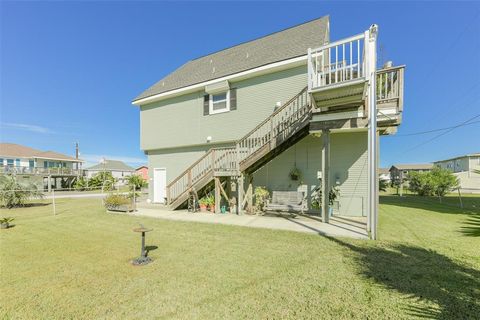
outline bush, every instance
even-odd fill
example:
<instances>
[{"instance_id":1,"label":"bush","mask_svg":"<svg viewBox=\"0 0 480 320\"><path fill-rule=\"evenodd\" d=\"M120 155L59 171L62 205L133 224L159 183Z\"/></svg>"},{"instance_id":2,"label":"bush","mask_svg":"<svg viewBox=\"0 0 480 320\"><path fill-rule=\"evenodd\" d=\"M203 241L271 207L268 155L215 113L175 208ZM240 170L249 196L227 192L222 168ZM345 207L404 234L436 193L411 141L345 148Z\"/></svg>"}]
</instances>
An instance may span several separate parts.
<instances>
[{"instance_id":1,"label":"bush","mask_svg":"<svg viewBox=\"0 0 480 320\"><path fill-rule=\"evenodd\" d=\"M134 174L127 177L128 184L130 188L130 190L133 190L135 186L135 190L139 191L140 190L148 185L146 180L143 179L140 175Z\"/></svg>"},{"instance_id":2,"label":"bush","mask_svg":"<svg viewBox=\"0 0 480 320\"><path fill-rule=\"evenodd\" d=\"M87 188L88 182L86 178L82 176L83 177L79 177L75 182L73 186L74 188L75 189L79 191L83 191Z\"/></svg>"},{"instance_id":3,"label":"bush","mask_svg":"<svg viewBox=\"0 0 480 320\"><path fill-rule=\"evenodd\" d=\"M0 201L1 205L6 207L10 209L14 207L24 206L29 200L37 198L43 198L42 191L38 190L37 186L33 184L29 184L25 185L18 183L14 176L5 176L0 182Z\"/></svg>"},{"instance_id":4,"label":"bush","mask_svg":"<svg viewBox=\"0 0 480 320\"><path fill-rule=\"evenodd\" d=\"M255 188L254 192L255 204L256 210L261 211L263 211L267 201L270 197L270 193L266 187L262 187L260 186Z\"/></svg>"},{"instance_id":5,"label":"bush","mask_svg":"<svg viewBox=\"0 0 480 320\"><path fill-rule=\"evenodd\" d=\"M113 190L116 180L113 176L111 172L107 171L103 172L99 172L89 179L88 183L89 187L96 188L102 188L106 191Z\"/></svg>"},{"instance_id":6,"label":"bush","mask_svg":"<svg viewBox=\"0 0 480 320\"><path fill-rule=\"evenodd\" d=\"M449 170L438 167L434 167L431 171L423 172L410 172L408 176L409 186L409 190L421 196L436 196L441 197L458 187L458 180L456 176Z\"/></svg>"},{"instance_id":7,"label":"bush","mask_svg":"<svg viewBox=\"0 0 480 320\"><path fill-rule=\"evenodd\" d=\"M128 206L132 204L132 200L126 195L118 194L111 194L107 196L106 196L103 201L105 208L109 210L117 210L121 208L123 206Z\"/></svg>"}]
</instances>

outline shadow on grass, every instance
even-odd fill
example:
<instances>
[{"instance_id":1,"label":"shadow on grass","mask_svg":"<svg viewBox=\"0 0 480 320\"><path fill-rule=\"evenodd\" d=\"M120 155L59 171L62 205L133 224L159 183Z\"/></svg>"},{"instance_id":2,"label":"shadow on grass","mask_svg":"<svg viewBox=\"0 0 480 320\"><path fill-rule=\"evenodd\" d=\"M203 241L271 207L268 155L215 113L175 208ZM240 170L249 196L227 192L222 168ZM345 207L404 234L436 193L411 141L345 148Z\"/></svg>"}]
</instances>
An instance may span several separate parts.
<instances>
[{"instance_id":1,"label":"shadow on grass","mask_svg":"<svg viewBox=\"0 0 480 320\"><path fill-rule=\"evenodd\" d=\"M424 210L433 211L440 213L455 214L462 214L470 212L453 205L439 202L427 197L413 196L405 196L401 197L397 196L380 196L380 203L382 204L399 206Z\"/></svg>"},{"instance_id":2,"label":"shadow on grass","mask_svg":"<svg viewBox=\"0 0 480 320\"><path fill-rule=\"evenodd\" d=\"M469 236L476 237L480 237L480 215L476 214L478 215L473 215L468 218L464 223L465 225L461 227L461 231L464 235Z\"/></svg>"},{"instance_id":3,"label":"shadow on grass","mask_svg":"<svg viewBox=\"0 0 480 320\"><path fill-rule=\"evenodd\" d=\"M148 256L150 252L150 251L154 251L154 250L158 249L158 246L145 246L146 256Z\"/></svg>"},{"instance_id":4,"label":"shadow on grass","mask_svg":"<svg viewBox=\"0 0 480 320\"><path fill-rule=\"evenodd\" d=\"M360 274L367 278L371 279L380 285L407 295L413 300L437 304L439 308L411 306L406 311L410 316L441 319L478 319L480 312L480 271L459 264L449 258L434 251L419 247L400 244L391 245L387 247L374 246L358 246L333 238L329 238L334 242L350 249L355 253L355 259L358 264Z\"/></svg>"}]
</instances>

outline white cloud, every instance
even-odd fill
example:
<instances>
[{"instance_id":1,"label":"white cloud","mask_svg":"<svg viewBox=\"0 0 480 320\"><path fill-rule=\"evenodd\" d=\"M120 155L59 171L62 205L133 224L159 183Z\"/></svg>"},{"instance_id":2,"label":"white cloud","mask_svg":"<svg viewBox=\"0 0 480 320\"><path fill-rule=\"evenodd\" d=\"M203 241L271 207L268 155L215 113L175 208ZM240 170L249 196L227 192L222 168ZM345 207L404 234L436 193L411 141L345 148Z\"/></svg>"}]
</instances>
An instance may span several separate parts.
<instances>
[{"instance_id":1,"label":"white cloud","mask_svg":"<svg viewBox=\"0 0 480 320\"><path fill-rule=\"evenodd\" d=\"M0 127L10 128L20 130L28 131L38 133L45 134L54 133L48 128L36 125L20 123L10 123L2 122L1 124L0 122Z\"/></svg>"}]
</instances>

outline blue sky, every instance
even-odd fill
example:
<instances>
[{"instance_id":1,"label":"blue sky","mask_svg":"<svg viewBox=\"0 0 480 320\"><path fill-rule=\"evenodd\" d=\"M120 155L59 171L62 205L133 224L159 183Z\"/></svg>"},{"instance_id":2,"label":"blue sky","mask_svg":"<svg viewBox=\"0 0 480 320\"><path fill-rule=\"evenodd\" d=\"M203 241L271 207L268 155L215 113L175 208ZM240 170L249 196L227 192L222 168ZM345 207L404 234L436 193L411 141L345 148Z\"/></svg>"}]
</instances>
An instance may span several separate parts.
<instances>
[{"instance_id":1,"label":"blue sky","mask_svg":"<svg viewBox=\"0 0 480 320\"><path fill-rule=\"evenodd\" d=\"M331 22L331 39L335 40L362 32L373 22L379 25L380 61L393 60L395 64L406 64L405 107L403 122L397 136L381 137L381 166L402 162L424 162L480 151L480 122L458 128L437 138L444 131L412 136L406 134L454 126L480 114L480 4L476 2L265 2L180 2L4 2L0 4L1 16L0 141L27 145L40 149L49 149L73 155L76 140L80 143L81 157L91 162L103 157L122 159L131 164L144 163L145 157L139 147L139 112L130 102L139 93L188 60L328 14Z\"/></svg>"}]
</instances>

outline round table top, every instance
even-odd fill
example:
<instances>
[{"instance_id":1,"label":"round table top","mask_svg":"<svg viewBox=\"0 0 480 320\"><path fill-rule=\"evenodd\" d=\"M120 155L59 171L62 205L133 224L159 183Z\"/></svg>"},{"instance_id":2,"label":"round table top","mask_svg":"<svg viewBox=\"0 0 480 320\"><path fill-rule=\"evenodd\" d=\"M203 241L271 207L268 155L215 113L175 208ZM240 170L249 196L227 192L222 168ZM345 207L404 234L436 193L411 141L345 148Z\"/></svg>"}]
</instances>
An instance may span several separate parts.
<instances>
[{"instance_id":1,"label":"round table top","mask_svg":"<svg viewBox=\"0 0 480 320\"><path fill-rule=\"evenodd\" d=\"M151 229L143 227L137 227L139 228L134 228L133 231L136 232L148 232L154 230L152 229Z\"/></svg>"}]
</instances>

